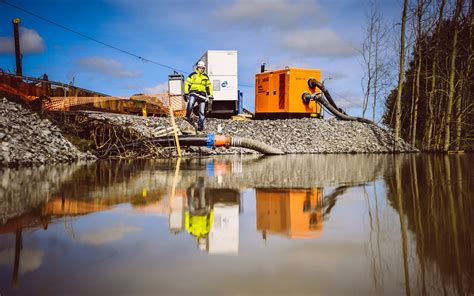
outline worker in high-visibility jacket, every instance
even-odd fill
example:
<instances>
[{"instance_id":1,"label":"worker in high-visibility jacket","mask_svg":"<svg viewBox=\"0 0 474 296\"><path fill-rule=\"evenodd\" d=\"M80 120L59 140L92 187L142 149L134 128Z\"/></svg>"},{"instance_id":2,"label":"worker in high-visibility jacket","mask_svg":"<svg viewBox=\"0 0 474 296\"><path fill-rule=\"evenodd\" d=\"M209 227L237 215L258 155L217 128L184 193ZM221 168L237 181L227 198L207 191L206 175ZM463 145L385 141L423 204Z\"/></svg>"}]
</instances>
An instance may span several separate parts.
<instances>
[{"instance_id":1,"label":"worker in high-visibility jacket","mask_svg":"<svg viewBox=\"0 0 474 296\"><path fill-rule=\"evenodd\" d=\"M191 122L191 113L193 109L196 102L198 103L198 108L199 112L197 130L202 132L204 128L205 114L206 104L212 105L213 97L213 91L211 82L207 74L204 73L205 69L205 64L203 61L199 61L194 72L189 75L184 84L184 98L187 102L186 115L185 119L189 122Z\"/></svg>"}]
</instances>

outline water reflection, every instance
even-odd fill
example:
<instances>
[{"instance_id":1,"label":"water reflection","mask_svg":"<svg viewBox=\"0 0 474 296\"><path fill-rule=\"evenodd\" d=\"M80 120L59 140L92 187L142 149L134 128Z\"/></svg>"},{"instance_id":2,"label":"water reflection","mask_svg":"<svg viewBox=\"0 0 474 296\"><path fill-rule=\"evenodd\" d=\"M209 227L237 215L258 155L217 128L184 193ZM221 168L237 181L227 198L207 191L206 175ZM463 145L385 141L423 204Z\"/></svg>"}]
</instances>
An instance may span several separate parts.
<instances>
[{"instance_id":1,"label":"water reflection","mask_svg":"<svg viewBox=\"0 0 474 296\"><path fill-rule=\"evenodd\" d=\"M193 186L188 187L185 192L185 197L177 196L173 197L170 207L169 224L170 231L176 234L184 230L185 231L196 238L196 242L199 249L207 251L210 254L237 254L239 243L239 215L241 211L241 195L239 191L227 189L205 189L203 177L199 177Z\"/></svg>"},{"instance_id":2,"label":"water reflection","mask_svg":"<svg viewBox=\"0 0 474 296\"><path fill-rule=\"evenodd\" d=\"M447 156L415 155L379 156L369 155L303 155L265 158L259 156L144 162L107 162L48 168L0 169L0 211L3 222L0 226L0 291L10 294L30 294L47 284L46 294L63 294L72 287L86 294L129 293L155 293L180 294L189 291L166 276L180 262L187 261L188 270L179 270L180 277L192 281L192 290L202 294L220 294L230 292L249 294L283 291L301 294L348 294L356 288L363 294L470 294L474 292L474 237L470 226L474 223L473 172L468 168L474 157L468 154ZM192 280L192 270L205 269L203 275L219 279L212 289ZM93 276L90 286L79 286L73 281L54 279L70 272L77 272L82 277ZM108 277L103 274L117 273L117 266L129 266L139 277ZM300 274L296 270L311 270L321 275L318 279ZM233 266L232 276L233 282L229 282L228 265ZM97 272L87 267L104 264ZM149 273L158 275L146 280ZM328 274L338 274L336 279Z\"/></svg>"},{"instance_id":3,"label":"water reflection","mask_svg":"<svg viewBox=\"0 0 474 296\"><path fill-rule=\"evenodd\" d=\"M284 189L280 190L270 189L256 189L257 226L257 230L261 232L263 239L267 240L267 235L278 234L291 238L315 238L321 235L323 227L323 211L322 188L317 188L313 189Z\"/></svg>"},{"instance_id":4,"label":"water reflection","mask_svg":"<svg viewBox=\"0 0 474 296\"><path fill-rule=\"evenodd\" d=\"M473 176L468 167L472 160L472 156L428 156L424 155L420 157L397 157L395 161L394 176L387 179L387 196L399 213L402 242L406 293L427 294L427 289L435 287L435 293L444 294L449 291L459 294L469 294L474 292L474 256L473 249L474 236L471 226L474 221ZM414 270L410 270L411 257L417 258ZM408 235L414 235L416 245L412 246Z\"/></svg>"}]
</instances>

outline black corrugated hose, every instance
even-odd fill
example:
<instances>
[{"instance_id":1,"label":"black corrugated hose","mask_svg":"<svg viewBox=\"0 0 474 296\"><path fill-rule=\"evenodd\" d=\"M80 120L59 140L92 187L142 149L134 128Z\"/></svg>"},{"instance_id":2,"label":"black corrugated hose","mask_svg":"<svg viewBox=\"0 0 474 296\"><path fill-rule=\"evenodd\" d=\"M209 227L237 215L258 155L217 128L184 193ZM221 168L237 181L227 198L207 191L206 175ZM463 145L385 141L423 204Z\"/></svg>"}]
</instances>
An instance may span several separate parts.
<instances>
[{"instance_id":1,"label":"black corrugated hose","mask_svg":"<svg viewBox=\"0 0 474 296\"><path fill-rule=\"evenodd\" d=\"M182 135L178 137L180 146L204 146L210 148L224 146L238 147L251 149L267 155L275 155L284 154L284 152L279 149L270 146L264 143L247 138L223 136L221 135L208 134L208 135L199 136L189 135ZM173 136L163 136L165 137L160 137L134 141L122 144L121 146L115 146L112 148L106 148L100 149L96 152L103 153L118 152L128 150L140 150L150 144L162 147L168 147L175 146L175 141Z\"/></svg>"},{"instance_id":2,"label":"black corrugated hose","mask_svg":"<svg viewBox=\"0 0 474 296\"><path fill-rule=\"evenodd\" d=\"M329 92L322 83L313 78L308 81L308 85L312 88L316 87L320 89L324 95L324 97L316 94L307 94L309 93L304 94L304 100L307 101L313 99L317 101L327 108L329 111L339 118L343 120L353 121L357 121L366 123L370 124L374 124L372 121L365 118L359 117L355 117L347 115L341 108L338 108Z\"/></svg>"}]
</instances>

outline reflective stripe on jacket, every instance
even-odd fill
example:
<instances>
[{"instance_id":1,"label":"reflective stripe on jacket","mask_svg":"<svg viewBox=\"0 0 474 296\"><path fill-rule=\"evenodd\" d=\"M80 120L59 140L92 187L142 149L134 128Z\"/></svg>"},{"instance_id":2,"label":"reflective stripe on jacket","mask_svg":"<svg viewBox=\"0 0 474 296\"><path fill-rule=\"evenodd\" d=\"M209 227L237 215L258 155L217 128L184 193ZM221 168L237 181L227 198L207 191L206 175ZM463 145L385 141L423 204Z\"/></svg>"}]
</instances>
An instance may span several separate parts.
<instances>
[{"instance_id":1,"label":"reflective stripe on jacket","mask_svg":"<svg viewBox=\"0 0 474 296\"><path fill-rule=\"evenodd\" d=\"M211 83L209 78L207 74L203 73L203 74L199 73L196 69L196 71L190 74L186 80L184 84L184 92L186 93L193 92L197 92L202 94L206 94L206 92L209 96L213 96L212 84Z\"/></svg>"}]
</instances>

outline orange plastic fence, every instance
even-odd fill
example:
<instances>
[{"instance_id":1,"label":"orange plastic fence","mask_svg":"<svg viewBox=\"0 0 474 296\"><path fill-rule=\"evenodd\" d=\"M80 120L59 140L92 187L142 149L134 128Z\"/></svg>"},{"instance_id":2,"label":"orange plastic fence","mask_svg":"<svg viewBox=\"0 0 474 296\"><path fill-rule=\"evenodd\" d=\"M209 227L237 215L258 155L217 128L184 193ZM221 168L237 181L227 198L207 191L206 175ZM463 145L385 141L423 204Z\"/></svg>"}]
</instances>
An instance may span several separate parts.
<instances>
[{"instance_id":1,"label":"orange plastic fence","mask_svg":"<svg viewBox=\"0 0 474 296\"><path fill-rule=\"evenodd\" d=\"M103 102L113 101L136 102L142 102L147 104L156 109L162 109L161 113L165 115L169 114L169 106L173 107L174 115L178 117L183 117L185 114L185 106L181 96L169 96L166 94L159 94L157 95L141 95L129 97L122 96L106 97L51 97L43 100L42 105L43 109L47 110L62 111L68 111L73 106L89 104L97 104Z\"/></svg>"},{"instance_id":2,"label":"orange plastic fence","mask_svg":"<svg viewBox=\"0 0 474 296\"><path fill-rule=\"evenodd\" d=\"M126 107L123 111L126 112L131 110L147 108L155 114L161 114L165 116L169 115L169 108L172 107L176 117L183 117L185 114L185 103L182 96L166 93L146 95L124 96L93 96L98 93L81 89L78 89L73 86L68 87L56 86L47 82L36 82L28 83L23 78L10 75L0 72L0 93L16 96L29 103L41 97L41 105L44 110L61 111L68 111L73 106L92 104L100 106L102 102L117 101L123 101ZM106 109L111 109L117 111L113 107Z\"/></svg>"},{"instance_id":3,"label":"orange plastic fence","mask_svg":"<svg viewBox=\"0 0 474 296\"><path fill-rule=\"evenodd\" d=\"M123 97L50 97L42 101L42 108L46 110L59 111L67 111L72 106L82 105L94 103L110 101L125 100L130 99Z\"/></svg>"}]
</instances>

